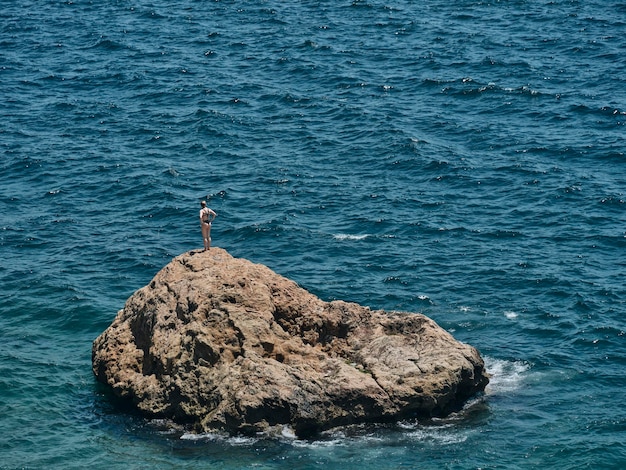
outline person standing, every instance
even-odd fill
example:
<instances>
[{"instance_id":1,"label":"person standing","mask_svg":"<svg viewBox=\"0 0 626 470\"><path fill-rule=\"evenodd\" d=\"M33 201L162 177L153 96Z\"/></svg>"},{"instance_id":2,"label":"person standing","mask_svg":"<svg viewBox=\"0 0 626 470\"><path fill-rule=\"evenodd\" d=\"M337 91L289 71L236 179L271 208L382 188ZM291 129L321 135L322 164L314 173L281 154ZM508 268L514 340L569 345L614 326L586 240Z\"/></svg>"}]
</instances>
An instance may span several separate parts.
<instances>
[{"instance_id":1,"label":"person standing","mask_svg":"<svg viewBox=\"0 0 626 470\"><path fill-rule=\"evenodd\" d=\"M204 245L204 251L210 250L211 239L210 235L212 222L218 214L207 206L205 201L201 201L201 209L199 214L202 233Z\"/></svg>"}]
</instances>

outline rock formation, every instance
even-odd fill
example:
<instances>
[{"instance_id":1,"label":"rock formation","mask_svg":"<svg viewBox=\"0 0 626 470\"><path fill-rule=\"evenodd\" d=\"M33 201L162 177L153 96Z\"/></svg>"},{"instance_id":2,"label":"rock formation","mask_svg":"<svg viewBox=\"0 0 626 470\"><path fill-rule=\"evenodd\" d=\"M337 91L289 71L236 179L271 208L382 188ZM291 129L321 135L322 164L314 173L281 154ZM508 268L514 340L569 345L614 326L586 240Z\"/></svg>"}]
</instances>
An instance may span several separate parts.
<instances>
[{"instance_id":1,"label":"rock formation","mask_svg":"<svg viewBox=\"0 0 626 470\"><path fill-rule=\"evenodd\" d=\"M206 252L188 252L175 258L157 274L153 280L130 297L111 325L94 341L92 356L94 374L100 382L110 385L117 396L130 398L145 415L171 419L199 432L221 430L232 434L265 432L288 426L301 438L340 425L442 416L460 408L469 397L483 390L488 381L482 359L476 349L459 341L422 314L378 311L343 301L325 302L265 266L233 257L223 249L213 248Z\"/></svg>"}]
</instances>

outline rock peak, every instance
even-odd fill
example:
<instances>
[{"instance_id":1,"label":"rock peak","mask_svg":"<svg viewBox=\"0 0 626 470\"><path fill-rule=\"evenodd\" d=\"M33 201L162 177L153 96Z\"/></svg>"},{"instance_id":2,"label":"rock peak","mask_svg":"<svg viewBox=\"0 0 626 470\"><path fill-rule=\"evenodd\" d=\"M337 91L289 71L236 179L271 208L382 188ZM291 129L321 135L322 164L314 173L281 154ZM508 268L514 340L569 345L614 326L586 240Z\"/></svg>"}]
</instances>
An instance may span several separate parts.
<instances>
[{"instance_id":1,"label":"rock peak","mask_svg":"<svg viewBox=\"0 0 626 470\"><path fill-rule=\"evenodd\" d=\"M340 425L442 416L460 408L469 397L483 390L488 382L482 359L475 348L457 341L433 321L422 314L381 311L342 301L325 302L266 266L231 256L227 251L215 247L205 252L188 252L176 257L159 272L150 283L133 294L110 326L94 341L92 355L93 371L99 381L109 385L117 396L129 398L147 416L168 418L187 425L197 432L224 431L232 434L264 432L289 425L298 436L304 437Z\"/></svg>"}]
</instances>

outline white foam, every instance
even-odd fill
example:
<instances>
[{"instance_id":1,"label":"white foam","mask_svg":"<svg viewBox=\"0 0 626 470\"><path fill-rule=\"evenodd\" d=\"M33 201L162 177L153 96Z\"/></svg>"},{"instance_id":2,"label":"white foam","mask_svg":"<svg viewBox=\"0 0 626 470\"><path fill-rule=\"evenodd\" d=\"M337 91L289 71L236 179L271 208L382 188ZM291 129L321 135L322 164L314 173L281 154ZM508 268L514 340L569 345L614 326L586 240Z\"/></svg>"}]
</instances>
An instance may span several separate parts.
<instances>
[{"instance_id":1,"label":"white foam","mask_svg":"<svg viewBox=\"0 0 626 470\"><path fill-rule=\"evenodd\" d=\"M405 423L399 423L401 427L408 431L406 435L421 442L432 443L438 445L445 445L456 444L464 442L468 439L468 432L457 428L454 423L441 424L425 426L418 423L413 424Z\"/></svg>"},{"instance_id":2,"label":"white foam","mask_svg":"<svg viewBox=\"0 0 626 470\"><path fill-rule=\"evenodd\" d=\"M193 441L199 441L212 442L221 441L233 446L241 446L252 445L260 439L271 437L284 439L292 444L296 444L299 440L292 428L288 426L277 426L265 433L261 433L257 436L231 436L225 433L215 432L200 433L186 432L180 436L180 440Z\"/></svg>"},{"instance_id":3,"label":"white foam","mask_svg":"<svg viewBox=\"0 0 626 470\"><path fill-rule=\"evenodd\" d=\"M237 436L235 437L229 437L228 442L232 445L250 445L256 443L258 440L258 438L250 437Z\"/></svg>"},{"instance_id":4,"label":"white foam","mask_svg":"<svg viewBox=\"0 0 626 470\"><path fill-rule=\"evenodd\" d=\"M332 236L336 239L341 240L362 240L367 238L371 236L372 235L366 234L357 235L347 234L335 234Z\"/></svg>"},{"instance_id":5,"label":"white foam","mask_svg":"<svg viewBox=\"0 0 626 470\"><path fill-rule=\"evenodd\" d=\"M249 445L255 443L258 439L254 437L243 437L237 436L233 437L217 433L185 433L180 436L180 440L197 441L223 441L228 443L233 446L242 445Z\"/></svg>"},{"instance_id":6,"label":"white foam","mask_svg":"<svg viewBox=\"0 0 626 470\"><path fill-rule=\"evenodd\" d=\"M326 439L312 440L305 440L295 439L290 441L290 444L298 448L326 448L344 446L350 442L349 438L340 432L334 432L331 434L327 434Z\"/></svg>"},{"instance_id":7,"label":"white foam","mask_svg":"<svg viewBox=\"0 0 626 470\"><path fill-rule=\"evenodd\" d=\"M283 426L281 433L282 436L288 439L293 439L293 440L297 439L297 437L295 433L291 428L287 426Z\"/></svg>"},{"instance_id":8,"label":"white foam","mask_svg":"<svg viewBox=\"0 0 626 470\"><path fill-rule=\"evenodd\" d=\"M194 433L185 433L180 436L181 441L182 440L188 440L192 441L201 440L216 440L218 435L207 433L198 434Z\"/></svg>"},{"instance_id":9,"label":"white foam","mask_svg":"<svg viewBox=\"0 0 626 470\"><path fill-rule=\"evenodd\" d=\"M454 432L450 430L443 430L435 428L425 429L409 433L409 436L420 441L431 442L440 445L446 445L463 443L467 440L468 436L466 433L458 432Z\"/></svg>"},{"instance_id":10,"label":"white foam","mask_svg":"<svg viewBox=\"0 0 626 470\"><path fill-rule=\"evenodd\" d=\"M522 386L527 374L530 369L530 365L526 362L522 361L507 361L488 357L484 357L487 372L491 375L490 382L486 390L486 394L495 394L508 393L517 390Z\"/></svg>"},{"instance_id":11,"label":"white foam","mask_svg":"<svg viewBox=\"0 0 626 470\"><path fill-rule=\"evenodd\" d=\"M512 319L516 319L518 316L519 315L515 312L511 311L507 311L503 312L505 317L512 320Z\"/></svg>"}]
</instances>

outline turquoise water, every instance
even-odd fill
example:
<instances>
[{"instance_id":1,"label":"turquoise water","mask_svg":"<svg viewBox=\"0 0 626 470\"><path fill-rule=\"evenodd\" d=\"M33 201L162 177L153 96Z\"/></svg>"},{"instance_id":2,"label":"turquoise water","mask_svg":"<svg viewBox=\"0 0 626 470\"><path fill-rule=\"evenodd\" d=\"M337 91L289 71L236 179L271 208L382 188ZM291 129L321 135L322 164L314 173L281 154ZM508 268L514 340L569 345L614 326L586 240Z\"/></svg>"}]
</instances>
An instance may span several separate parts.
<instances>
[{"instance_id":1,"label":"turquoise water","mask_svg":"<svg viewBox=\"0 0 626 470\"><path fill-rule=\"evenodd\" d=\"M0 3L0 468L412 469L621 468L626 464L626 342L625 334L626 204L626 88L624 82L626 43L626 7L620 2L562 0L381 2L376 1L312 2L5 1ZM226 439L210 435L192 436L136 415L95 383L91 371L91 341L109 325L126 300L176 254L203 246L196 216L203 197L219 215L213 227L213 243L237 255L269 266L326 300L345 299L378 308L422 312L482 353L493 376L489 389L462 412L444 420L336 430L312 441L281 439Z\"/></svg>"}]
</instances>

